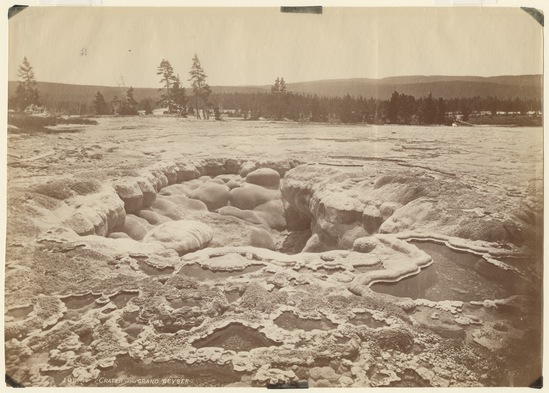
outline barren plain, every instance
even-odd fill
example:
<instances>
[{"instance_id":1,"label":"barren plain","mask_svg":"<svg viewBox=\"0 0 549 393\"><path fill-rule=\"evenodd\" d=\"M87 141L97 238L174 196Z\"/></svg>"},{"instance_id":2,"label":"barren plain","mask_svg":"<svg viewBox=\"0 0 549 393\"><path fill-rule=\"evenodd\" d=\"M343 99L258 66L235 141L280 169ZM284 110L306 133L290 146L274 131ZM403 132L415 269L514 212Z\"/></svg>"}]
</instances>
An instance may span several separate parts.
<instances>
[{"instance_id":1,"label":"barren plain","mask_svg":"<svg viewBox=\"0 0 549 393\"><path fill-rule=\"evenodd\" d=\"M258 121L201 121L154 117L98 117L99 125L54 128L51 133L8 133L8 214L5 295L5 343L7 375L22 386L262 386L273 384L343 387L412 386L528 386L541 376L542 303L543 135L542 128L377 126L321 125Z\"/></svg>"}]
</instances>

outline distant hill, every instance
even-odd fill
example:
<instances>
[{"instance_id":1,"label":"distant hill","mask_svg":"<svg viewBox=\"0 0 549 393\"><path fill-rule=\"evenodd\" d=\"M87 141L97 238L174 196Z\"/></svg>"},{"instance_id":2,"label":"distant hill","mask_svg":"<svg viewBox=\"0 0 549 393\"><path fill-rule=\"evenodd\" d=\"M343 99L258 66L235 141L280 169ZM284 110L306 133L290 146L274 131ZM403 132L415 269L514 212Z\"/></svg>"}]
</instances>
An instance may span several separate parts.
<instances>
[{"instance_id":1,"label":"distant hill","mask_svg":"<svg viewBox=\"0 0 549 393\"><path fill-rule=\"evenodd\" d=\"M542 75L522 75L516 76L476 77L472 76L404 76L375 79L360 78L312 81L287 84L288 91L292 92L331 97L343 96L347 94L368 98L375 97L382 99L388 99L395 90L399 92L417 97L426 96L430 93L436 98L440 97L445 99L478 96L482 98L489 96L496 96L501 99L514 98L518 97L522 99L542 99ZM45 82L38 82L38 88L42 102L50 109L70 106L91 105L96 92L101 91L108 103L116 96L124 94L120 87L76 85ZM212 86L213 93L250 93L269 92L271 86ZM147 98L157 101L161 93L158 88L134 88L134 96L137 101ZM18 82L9 81L8 86L8 96L11 97L15 91Z\"/></svg>"},{"instance_id":2,"label":"distant hill","mask_svg":"<svg viewBox=\"0 0 549 393\"><path fill-rule=\"evenodd\" d=\"M94 97L99 90L102 94L108 103L116 96L121 96L125 94L125 89L124 91L119 87L79 85L44 82L38 82L37 85L40 95L40 99L43 104L49 108L53 109L61 106L66 108L66 103L77 105L81 104L90 105L94 99ZM145 98L159 99L161 93L157 89L151 88L134 88L134 97L138 102ZM8 96L11 97L15 92L17 86L17 82L10 81L8 84Z\"/></svg>"},{"instance_id":3,"label":"distant hill","mask_svg":"<svg viewBox=\"0 0 549 393\"><path fill-rule=\"evenodd\" d=\"M45 82L37 82L37 87L39 91L41 100L44 105L50 109L75 107L81 104L88 106L92 104L97 91L101 92L107 102L109 102L116 96L120 97L124 95L127 88L114 87L110 86L97 86L68 84ZM252 86L235 87L229 86L212 87L213 93L230 93L239 92L250 93L263 92L268 90L267 88ZM162 93L158 88L134 88L134 98L138 102L144 99L151 99L155 102L159 100ZM8 97L12 97L15 93L18 82L8 81Z\"/></svg>"},{"instance_id":4,"label":"distant hill","mask_svg":"<svg viewBox=\"0 0 549 393\"><path fill-rule=\"evenodd\" d=\"M497 96L501 99L520 97L522 99L534 98L541 99L542 93L542 75L525 75L521 76L470 77L440 76L414 76L392 77L380 79L365 79L328 80L287 84L289 91L300 92L308 94L316 94L320 96L342 96L348 93L355 96L361 95L366 98L375 97L382 99L388 99L394 91L418 97L428 95L430 91L434 97L447 99L479 96L483 98L489 96Z\"/></svg>"}]
</instances>

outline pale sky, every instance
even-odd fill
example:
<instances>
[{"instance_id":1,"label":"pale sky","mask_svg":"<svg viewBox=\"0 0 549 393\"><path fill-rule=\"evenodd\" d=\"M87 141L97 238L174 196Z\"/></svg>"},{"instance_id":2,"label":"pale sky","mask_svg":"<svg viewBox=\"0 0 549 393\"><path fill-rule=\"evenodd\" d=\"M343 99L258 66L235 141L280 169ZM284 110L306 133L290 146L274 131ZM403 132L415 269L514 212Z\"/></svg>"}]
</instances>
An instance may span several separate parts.
<instances>
[{"instance_id":1,"label":"pale sky","mask_svg":"<svg viewBox=\"0 0 549 393\"><path fill-rule=\"evenodd\" d=\"M530 16L518 8L463 7L429 8L341 8L325 7L322 15L280 13L279 8L183 8L31 7L9 20L9 80L17 80L16 71L24 56L28 58L39 81L79 84L117 86L122 75L126 86L143 87L160 87L156 69L164 57L169 61L186 85L193 55L198 54L210 85L269 85L278 76L284 77L288 83L323 79L372 78L407 75L473 75L480 76L542 74L542 27Z\"/></svg>"}]
</instances>

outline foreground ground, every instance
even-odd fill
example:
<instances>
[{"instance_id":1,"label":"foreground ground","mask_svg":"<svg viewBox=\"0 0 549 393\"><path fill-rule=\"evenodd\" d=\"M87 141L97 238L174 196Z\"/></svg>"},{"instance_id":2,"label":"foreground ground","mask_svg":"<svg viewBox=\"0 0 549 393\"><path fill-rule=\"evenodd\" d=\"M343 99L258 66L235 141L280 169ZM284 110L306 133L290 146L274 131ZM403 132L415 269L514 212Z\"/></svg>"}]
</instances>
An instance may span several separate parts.
<instances>
[{"instance_id":1,"label":"foreground ground","mask_svg":"<svg viewBox=\"0 0 549 393\"><path fill-rule=\"evenodd\" d=\"M205 122L159 117L101 118L98 126L59 127L55 133L8 135L8 227L6 273L6 370L13 379L26 386L228 386L250 386L307 381L310 386L529 386L541 375L542 177L542 128L356 127L239 121Z\"/></svg>"}]
</instances>

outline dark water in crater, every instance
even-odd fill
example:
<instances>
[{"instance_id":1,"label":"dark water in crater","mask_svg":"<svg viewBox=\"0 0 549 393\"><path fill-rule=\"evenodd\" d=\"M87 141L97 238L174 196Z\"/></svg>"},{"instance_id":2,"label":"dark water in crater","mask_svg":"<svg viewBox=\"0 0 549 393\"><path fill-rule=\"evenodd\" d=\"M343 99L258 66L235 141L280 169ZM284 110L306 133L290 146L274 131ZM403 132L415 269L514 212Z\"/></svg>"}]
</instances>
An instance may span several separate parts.
<instances>
[{"instance_id":1,"label":"dark water in crater","mask_svg":"<svg viewBox=\"0 0 549 393\"><path fill-rule=\"evenodd\" d=\"M137 292L122 291L117 294L111 297L110 296L110 301L114 303L119 309L124 307L129 301L130 300L135 297L139 295L138 294Z\"/></svg>"},{"instance_id":2,"label":"dark water in crater","mask_svg":"<svg viewBox=\"0 0 549 393\"><path fill-rule=\"evenodd\" d=\"M87 294L89 295L77 296L70 296L61 300L66 304L67 310L63 316L61 320L76 320L84 314L89 311L93 309L103 307L94 301L101 296L97 295Z\"/></svg>"},{"instance_id":3,"label":"dark water in crater","mask_svg":"<svg viewBox=\"0 0 549 393\"><path fill-rule=\"evenodd\" d=\"M66 298L62 299L68 309L79 309L95 305L97 307L101 307L94 302L100 296L91 294L86 295L78 296L70 296Z\"/></svg>"},{"instance_id":4,"label":"dark water in crater","mask_svg":"<svg viewBox=\"0 0 549 393\"><path fill-rule=\"evenodd\" d=\"M231 323L225 327L215 331L205 338L194 341L192 345L197 348L210 347L220 347L228 350L239 351L248 351L254 348L262 347L277 346L282 344L269 339L263 334L256 330L245 326L239 323Z\"/></svg>"},{"instance_id":5,"label":"dark water in crater","mask_svg":"<svg viewBox=\"0 0 549 393\"><path fill-rule=\"evenodd\" d=\"M23 319L29 315L33 310L33 306L31 304L30 306L22 307L15 308L7 311L5 314L16 319Z\"/></svg>"},{"instance_id":6,"label":"dark water in crater","mask_svg":"<svg viewBox=\"0 0 549 393\"><path fill-rule=\"evenodd\" d=\"M420 273L393 283L374 283L370 288L375 291L401 297L409 297L413 299L421 298L434 301L451 300L466 301L505 298L513 294L525 292L527 286L525 280L511 271L506 271L489 263L480 256L468 252L456 251L444 245L431 242L424 242L414 241L413 244L431 256L434 263L423 269Z\"/></svg>"},{"instance_id":7,"label":"dark water in crater","mask_svg":"<svg viewBox=\"0 0 549 393\"><path fill-rule=\"evenodd\" d=\"M217 387L240 381L240 375L234 371L230 365L225 365L221 366L211 362L197 363L190 366L184 362L174 360L166 362L158 363L153 362L146 364L134 359L127 355L122 355L117 357L115 366L109 369L101 371L99 378L95 381L94 385L120 387L118 386L183 387L197 386L206 387Z\"/></svg>"},{"instance_id":8,"label":"dark water in crater","mask_svg":"<svg viewBox=\"0 0 549 393\"><path fill-rule=\"evenodd\" d=\"M56 386L59 386L65 379L67 377L71 375L73 370L71 367L70 369L66 370L45 370L41 372L44 375L50 376L52 377L54 381Z\"/></svg>"},{"instance_id":9,"label":"dark water in crater","mask_svg":"<svg viewBox=\"0 0 549 393\"><path fill-rule=\"evenodd\" d=\"M337 328L337 325L333 323L325 317L321 317L320 319L304 319L299 317L292 312L284 312L274 320L274 323L280 327L287 330L292 330L301 329L306 331L310 331L315 329L324 330L331 330Z\"/></svg>"}]
</instances>

